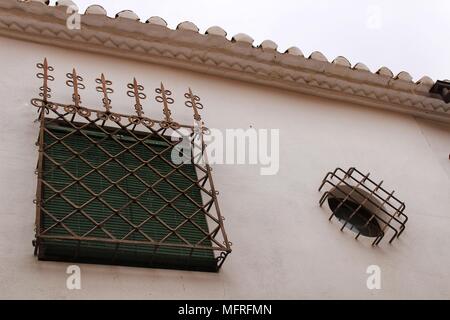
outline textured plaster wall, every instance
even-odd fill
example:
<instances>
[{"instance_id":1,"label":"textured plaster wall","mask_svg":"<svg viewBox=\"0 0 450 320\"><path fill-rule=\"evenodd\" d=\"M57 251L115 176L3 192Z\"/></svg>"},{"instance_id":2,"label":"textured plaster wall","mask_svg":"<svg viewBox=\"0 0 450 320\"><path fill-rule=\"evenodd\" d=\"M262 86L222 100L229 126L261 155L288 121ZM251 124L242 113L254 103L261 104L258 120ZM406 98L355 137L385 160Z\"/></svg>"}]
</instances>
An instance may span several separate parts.
<instances>
[{"instance_id":1,"label":"textured plaster wall","mask_svg":"<svg viewBox=\"0 0 450 320\"><path fill-rule=\"evenodd\" d=\"M172 298L216 299L275 298L450 298L450 175L449 171L450 133L449 126L394 113L307 96L158 66L75 52L8 39L0 37L0 162L0 298L126 298L149 299ZM154 118L162 118L162 110L153 99L153 91L161 80L171 89L177 102L173 109L174 118L181 122L191 122L191 111L184 107L183 95L188 85L201 96L205 107L203 115L207 125L214 128L280 128L280 171L276 176L260 176L258 166L214 165L215 184L220 191L219 200L233 249L220 274L96 265L82 265L82 290L66 290L66 263L40 262L35 259L32 246L35 208L33 202L36 185L35 169L37 151L34 145L37 136L36 109L28 102L38 94L37 89L41 84L35 77L35 64L46 56L55 68L56 81L51 84L55 101L70 102L70 89L64 86L65 75L74 65L85 80L88 89L81 93L85 105L100 106L100 97L95 91L94 79L103 71L114 83L113 107L115 111L132 112L132 100L125 95L125 86L135 76L142 82L149 97L143 108L147 115ZM402 237L391 245L384 240L378 248L372 248L369 241L355 241L350 232L340 232L337 223L328 221L328 209L318 207L319 194L317 189L325 173L337 167L355 166L365 172L370 171L375 179L382 180L407 204L406 212L410 219ZM366 268L372 264L380 265L382 272L382 289L370 291L366 286Z\"/></svg>"}]
</instances>

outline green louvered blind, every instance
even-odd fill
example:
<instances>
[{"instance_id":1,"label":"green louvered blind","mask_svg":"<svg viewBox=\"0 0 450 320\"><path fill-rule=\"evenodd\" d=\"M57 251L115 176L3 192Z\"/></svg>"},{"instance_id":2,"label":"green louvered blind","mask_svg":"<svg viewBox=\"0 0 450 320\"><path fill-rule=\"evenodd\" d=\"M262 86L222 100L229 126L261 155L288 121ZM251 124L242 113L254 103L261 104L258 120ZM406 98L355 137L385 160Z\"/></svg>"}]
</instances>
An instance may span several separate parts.
<instances>
[{"instance_id":1,"label":"green louvered blind","mask_svg":"<svg viewBox=\"0 0 450 320\"><path fill-rule=\"evenodd\" d=\"M155 154L167 150L160 156L170 162L171 151L169 145L159 137L149 139L137 144L134 137L126 133L114 136L119 142L99 130L83 130L84 134L98 143L94 144L79 131L62 125L47 125L44 136L45 152L43 163L42 207L40 217L40 232L48 236L63 236L65 239L42 239L40 245L39 258L43 260L54 260L184 269L210 271L216 271L217 263L212 250L199 249L193 245L211 247L206 216L200 211L202 200L200 188L195 182L197 177L194 165L185 164L180 169L185 175L173 170L172 166ZM108 242L112 235L117 239L126 239L125 243ZM84 238L75 240L67 229ZM186 241L193 246L181 247L176 244L186 245ZM120 143L127 147L136 144L128 151ZM131 241L144 241L149 243L135 243ZM101 228L95 226L102 221ZM141 166L145 161L149 164Z\"/></svg>"}]
</instances>

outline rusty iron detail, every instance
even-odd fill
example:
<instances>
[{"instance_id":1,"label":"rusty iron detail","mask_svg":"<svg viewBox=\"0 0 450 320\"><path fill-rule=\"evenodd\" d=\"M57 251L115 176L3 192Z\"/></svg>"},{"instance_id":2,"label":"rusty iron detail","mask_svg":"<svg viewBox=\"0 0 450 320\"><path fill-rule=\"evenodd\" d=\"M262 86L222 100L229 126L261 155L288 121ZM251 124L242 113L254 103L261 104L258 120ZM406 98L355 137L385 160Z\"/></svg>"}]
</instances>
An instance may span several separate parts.
<instances>
[{"instance_id":1,"label":"rusty iron detail","mask_svg":"<svg viewBox=\"0 0 450 320\"><path fill-rule=\"evenodd\" d=\"M81 90L85 89L85 85L82 82L85 80L80 76L78 75L74 67L71 73L67 73L66 76L69 79L66 81L66 85L73 88L72 100L73 100L76 109L78 110L81 106L81 97L79 93L79 90Z\"/></svg>"},{"instance_id":2,"label":"rusty iron detail","mask_svg":"<svg viewBox=\"0 0 450 320\"><path fill-rule=\"evenodd\" d=\"M134 105L136 113L139 119L141 119L142 118L144 114L142 106L141 101L142 100L146 99L146 95L142 92L144 89L143 85L138 84L136 78L134 78L132 83L127 84L128 89L132 89L126 92L129 97L134 97L135 99L135 105Z\"/></svg>"},{"instance_id":3,"label":"rusty iron detail","mask_svg":"<svg viewBox=\"0 0 450 320\"><path fill-rule=\"evenodd\" d=\"M147 97L145 93L143 92L144 88L142 85L138 84L138 83L135 77L132 82L134 83L129 83L127 86L128 89L127 94L129 97L133 97L135 98L135 102L134 106L137 116L130 116L128 117L129 121L135 125L147 121L147 125L149 125L153 126L154 122L149 123L145 117L144 119L144 115L143 108L141 102L141 100L145 100Z\"/></svg>"},{"instance_id":4,"label":"rusty iron detail","mask_svg":"<svg viewBox=\"0 0 450 320\"><path fill-rule=\"evenodd\" d=\"M54 81L54 77L48 73L54 71L53 67L48 65L48 62L46 58L45 58L43 63L38 63L37 66L38 69L42 69L42 72L40 72L36 74L37 78L41 79L43 80L43 84L40 88L40 92L39 96L46 102L51 98L51 89L48 85L49 80L50 81Z\"/></svg>"},{"instance_id":5,"label":"rusty iron detail","mask_svg":"<svg viewBox=\"0 0 450 320\"><path fill-rule=\"evenodd\" d=\"M176 129L180 127L178 123L173 121L172 117L172 113L169 107L169 105L170 105L174 104L174 100L171 96L172 92L164 87L163 83L161 81L160 86L161 87L154 89L157 94L155 98L156 101L163 104L163 112L165 119L160 123L161 127L165 129L169 128Z\"/></svg>"},{"instance_id":6,"label":"rusty iron detail","mask_svg":"<svg viewBox=\"0 0 450 320\"><path fill-rule=\"evenodd\" d=\"M44 243L50 241L68 242L82 244L104 244L115 247L111 262L113 264L117 252L130 245L140 245L158 250L188 250L192 256L197 250L210 252L218 271L231 251L232 244L228 239L218 201L218 192L213 182L212 170L207 161L198 161L193 152L188 156L189 166L193 167L194 176L188 175L183 169L183 164L176 164L170 159L171 152L182 140L171 139L174 133L189 139L191 144L201 140L201 147L205 148L203 137L207 129L199 131L196 125L179 124L173 120L169 106L174 104L172 93L161 84L157 91L156 101L163 104L163 119L151 119L144 114L142 100L146 99L143 86L135 80L127 85L127 96L134 98L134 114L125 114L112 111L112 82L103 74L95 80L97 92L102 93L102 106L98 108L89 107L82 103L79 90L85 89L84 80L74 68L71 73L67 73L66 85L72 88L72 103L52 102L48 82L56 80L48 73L53 70L46 60L36 66L42 71L36 76L44 82L40 88L40 97L31 100L32 105L41 111L38 119L40 126L37 143L39 155L36 168L37 176L35 230L35 254L40 258L45 254ZM119 238L107 226L107 220L118 218L132 230L127 234ZM195 121L201 120L198 110L203 109L200 98L188 90L186 106L193 108ZM90 215L89 206L94 201L111 212L111 216L102 221ZM134 223L124 214L131 206L140 208L140 212L148 215L143 223ZM57 217L48 208L49 203L56 200L72 208L62 217ZM156 238L145 230L145 223L153 221L160 223L167 234ZM92 229L81 233L67 223L76 216L92 224ZM113 207L105 194L114 188L127 201L120 207ZM76 204L67 197L67 190L75 187L86 195L86 203ZM168 225L161 217L163 211L168 208L178 215L179 226ZM137 195L119 185L130 177L145 191ZM112 163L120 167L124 175L118 180L112 179L105 170ZM69 182L63 187L55 187L50 180L56 169ZM86 173L75 174L64 166L75 160L85 166ZM152 194L163 207L156 210L144 204L145 194ZM189 225L202 236L194 241L183 236L183 228ZM87 184L92 182L93 176L100 177L107 186L103 191L95 190ZM175 194L173 198L164 197L158 190L161 182ZM51 152L56 145L69 155L64 161ZM181 200L196 210L188 216L180 207ZM140 170L147 170L156 181L151 183L140 175ZM193 187L198 190L202 203L196 202L191 193ZM174 182L181 178L190 183L184 189ZM197 216L203 216L207 224L207 230L197 222ZM76 134L76 141L83 141L81 147L77 148L70 144ZM115 154L104 148L105 141L114 146ZM106 158L95 158L95 164L90 157L94 151ZM58 227L62 228L64 234L51 233ZM55 136L54 128L64 133ZM132 159L133 165L127 165L126 159ZM75 259L79 253L78 249L70 259ZM43 219L52 223L44 227ZM167 172L159 171L162 164ZM207 153L200 154L206 158ZM158 145L156 150L153 144ZM173 241L174 236L178 242Z\"/></svg>"},{"instance_id":7,"label":"rusty iron detail","mask_svg":"<svg viewBox=\"0 0 450 320\"><path fill-rule=\"evenodd\" d=\"M203 105L200 101L200 97L196 95L194 95L190 87L189 90L184 96L188 99L185 103L186 106L193 109L194 116L194 120L199 121L201 121L201 117L198 111L203 109Z\"/></svg>"},{"instance_id":8,"label":"rusty iron detail","mask_svg":"<svg viewBox=\"0 0 450 320\"><path fill-rule=\"evenodd\" d=\"M362 236L374 238L372 245L377 246L387 233L391 233L389 243L400 236L405 229L408 218L404 212L406 204L394 196L394 191L388 191L382 187L383 181L377 182L369 178L370 173L364 174L352 166L346 171L340 168L326 174L319 188L320 192L326 185L330 188L324 192L319 202L321 207L327 199L332 212L329 218L330 222L334 217L342 223L341 232L346 227L356 233L355 240Z\"/></svg>"},{"instance_id":9,"label":"rusty iron detail","mask_svg":"<svg viewBox=\"0 0 450 320\"><path fill-rule=\"evenodd\" d=\"M96 83L100 85L96 87L97 92L99 92L103 94L102 102L107 114L109 114L110 113L112 108L111 104L111 100L108 96L114 92L114 91L110 86L112 85L112 81L106 79L103 73L102 73L100 78L95 79Z\"/></svg>"}]
</instances>

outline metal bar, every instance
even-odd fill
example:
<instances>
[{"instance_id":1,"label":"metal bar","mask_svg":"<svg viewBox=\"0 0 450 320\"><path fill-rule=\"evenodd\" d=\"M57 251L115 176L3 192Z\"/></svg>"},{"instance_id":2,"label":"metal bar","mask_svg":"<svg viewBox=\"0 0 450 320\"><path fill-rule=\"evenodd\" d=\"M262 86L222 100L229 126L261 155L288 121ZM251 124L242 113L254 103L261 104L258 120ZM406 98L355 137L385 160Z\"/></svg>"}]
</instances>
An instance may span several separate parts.
<instances>
[{"instance_id":1,"label":"metal bar","mask_svg":"<svg viewBox=\"0 0 450 320\"><path fill-rule=\"evenodd\" d=\"M404 225L405 222L403 220L403 222L394 217L395 216L384 209L382 209L384 213L385 213L390 216L392 216L394 220L400 224ZM352 187L352 185L348 183L344 180L340 180L340 184L341 183L349 187ZM355 192L361 196L365 196L366 195L357 190L359 189L355 189ZM328 180L326 182L334 187L338 186L337 185ZM370 203L376 206L378 203L370 199L368 199ZM361 184L361 186L366 188L366 189L370 191L371 189L368 188L363 185L365 184ZM382 198L375 193L374 196L377 196L379 199L383 200L383 198ZM346 193L343 191L342 191L342 192ZM388 204L388 203L389 202L385 203Z\"/></svg>"},{"instance_id":2,"label":"metal bar","mask_svg":"<svg viewBox=\"0 0 450 320\"><path fill-rule=\"evenodd\" d=\"M143 86L138 84L136 78L134 78L132 83L128 83L127 87L132 90L127 91L127 95L130 97L134 97L135 99L135 105L134 105L136 113L139 119L142 119L144 113L143 110L140 100L146 99L146 95L142 92L145 88Z\"/></svg>"},{"instance_id":3,"label":"metal bar","mask_svg":"<svg viewBox=\"0 0 450 320\"><path fill-rule=\"evenodd\" d=\"M159 120L153 119L146 117L142 117L142 124L146 126L149 129L155 125L153 124L159 124L161 127L166 120ZM113 118L119 119L124 118L128 119L135 116L119 113L111 112L110 117L105 119L102 116L101 120L110 120L114 121ZM49 107L54 108L67 108L73 106L71 105L65 104L49 101L48 100ZM44 104L44 100L35 98L31 100L33 106L40 108ZM103 116L104 112L93 108L83 107L84 110L88 111L93 114L98 114ZM194 126L190 125L178 124L174 128L179 128L194 129ZM159 134L157 130L154 130L155 134Z\"/></svg>"},{"instance_id":4,"label":"metal bar","mask_svg":"<svg viewBox=\"0 0 450 320\"><path fill-rule=\"evenodd\" d=\"M113 93L114 92L113 88L108 87L112 85L112 81L106 79L103 73L102 73L100 78L96 78L96 83L100 84L101 85L96 87L97 92L99 92L103 93L103 97L102 99L103 105L106 110L107 115L108 114L110 113L112 108L111 104L111 100L108 95Z\"/></svg>"},{"instance_id":5,"label":"metal bar","mask_svg":"<svg viewBox=\"0 0 450 320\"><path fill-rule=\"evenodd\" d=\"M99 171L98 173L100 174L107 180L111 183L111 187L115 186L121 190L125 194L129 194L117 184L124 179L129 175L123 177L118 181L114 182L110 180L108 176ZM89 192L95 196L95 194L75 177L68 172L62 167L61 169L73 179ZM115 161L125 169L128 170L128 168L119 161L116 160L118 153L114 156L110 154L105 150L97 145L97 146L113 160ZM74 154L77 154L71 147L67 145L62 142L66 136L62 137L64 138L60 138L60 142L70 151ZM79 132L82 134L88 139L95 145L100 142L93 140L82 132ZM105 204L109 208L114 212L114 209L110 207L108 203L104 202L101 197L97 196L98 200ZM155 190L151 190L160 197L163 201L168 202L168 200L166 199ZM165 177L159 174L159 172L150 167L149 168L151 169L157 174L164 178L165 178L171 175L171 172ZM171 231L173 230L162 221L156 217L157 220ZM117 211L119 212L132 203L131 201ZM89 162L85 161L82 157L79 158L89 166L92 167ZM135 175L140 181L148 186L145 181L143 181L140 177ZM93 198L82 206L87 206L87 205L95 199ZM178 234L176 234L180 239L186 242L188 242ZM124 150L129 147L124 146L120 141L116 141L123 146ZM176 198L180 197L184 194L180 193L177 197L172 200L172 202L176 200ZM109 190L109 188L103 191L102 194ZM138 205L145 209L145 207L141 206L138 201ZM134 171L136 171L141 167L137 167ZM128 222L129 221L121 216L124 220ZM130 223L133 228L137 227ZM193 202L197 207L198 205L194 201ZM173 188L177 186L172 184ZM176 167L172 172L177 170ZM84 211L80 212L85 215ZM109 135L113 134L105 132ZM141 232L145 237L147 236ZM142 167L145 163L141 164ZM203 229L196 226L201 230ZM55 139L59 139L56 136ZM192 187L192 184L188 189ZM82 151L83 153L86 149ZM141 197L144 193L140 195ZM75 210L72 214L76 212ZM91 173L85 174L87 175Z\"/></svg>"},{"instance_id":6,"label":"metal bar","mask_svg":"<svg viewBox=\"0 0 450 320\"><path fill-rule=\"evenodd\" d=\"M185 103L186 106L193 109L194 115L194 117L193 115L195 121L201 121L201 117L198 111L199 109L203 109L203 105L200 102L200 98L196 95L194 95L191 89L192 88L187 89L189 90L188 93L185 93L185 97L188 99Z\"/></svg>"},{"instance_id":7,"label":"metal bar","mask_svg":"<svg viewBox=\"0 0 450 320\"><path fill-rule=\"evenodd\" d=\"M199 112L203 107L198 96L189 89L185 96L188 100L184 104L193 109L195 125L181 125L173 120L169 106L174 103L171 91L166 89L162 83L156 90L156 101L163 104L163 120L155 120L144 116L142 100L146 99L143 86L139 84L135 78L127 86L127 95L135 99L134 110L137 115L129 115L112 112L110 95L115 91L110 87L113 83L102 74L96 80L96 90L101 93L104 111L83 107L79 91L85 89L82 78L73 67L72 73L67 73L66 85L73 88L72 99L73 104L65 104L49 101L51 90L47 83L55 79L48 73L54 69L45 61L37 66L43 71L38 74L38 78L43 79L40 96L43 99L32 99L32 104L39 109L40 131L38 140L39 154L37 167L38 183L36 194L36 245L41 239L66 240L78 241L76 256L79 252L81 241L96 241L115 244L115 257L121 244L153 245L155 254L162 247L185 248L190 249L188 256L193 256L196 249L222 252L217 258L217 270L221 267L227 256L231 251L231 243L227 238L212 176L204 151L206 147L203 136L208 130L202 121ZM171 132L180 134L179 128L190 129L191 146L203 150L198 157L191 152L190 161L196 173L195 178L183 170L183 164L177 165L168 159L167 154L182 140L172 141L169 136ZM117 238L106 228L106 223L114 217L120 217L132 230ZM47 203L56 197L67 203L73 210L58 218L46 209ZM143 232L144 226L153 219L168 231L160 240L153 239ZM67 222L76 213L93 225L79 235L68 227ZM95 193L83 180L93 173L99 174L106 181L107 187ZM126 201L117 209L104 200L104 195L113 188L122 192ZM94 201L98 201L109 211L98 221L91 217L87 206ZM87 196L86 201L79 205L66 196L65 192L76 186L82 188ZM55 187L47 178L56 169L69 177L68 183L61 187ZM102 169L113 162L125 171L117 181L111 179ZM149 192L158 199L163 205L153 212L143 204L141 199ZM126 187L119 185L131 176L144 188L136 195L128 192ZM66 169L66 164L76 158L87 166L81 176ZM137 204L140 212L149 215L139 222L125 216L133 203ZM77 151L66 142L77 134L88 142L88 147ZM59 144L69 151L67 159L55 161L50 151ZM93 165L88 160L88 151L94 149L104 153L105 159L99 164ZM177 225L172 227L159 215L170 207L177 216ZM182 233L183 227L188 225L202 237L194 241L185 239ZM172 188L175 196L168 198L157 190L158 184L163 182ZM111 153L101 145L105 141L114 141L121 149L117 152ZM139 165L131 168L120 159L121 155L131 155ZM150 183L142 178L138 171L142 169L149 169L155 180ZM60 225L70 234L66 236L50 234L52 229ZM187 199L191 211L187 212L177 207L179 199ZM161 173L153 167L152 161L160 161L169 171ZM49 129L52 124L68 128L62 135L53 134L54 129ZM202 200L200 204L189 193L195 188L201 192ZM143 158L134 148L142 146L152 156ZM45 216L54 221L43 231L41 217ZM175 175L185 180L183 188L170 179ZM95 230L101 230L109 238L91 236ZM160 141L162 148L157 150L147 141ZM144 240L133 240L129 238L136 232L141 234ZM206 227L196 221L198 216L204 216ZM52 191L48 198L43 198L44 187ZM94 130L105 136L90 136L89 130ZM173 236L177 237L181 243L166 242ZM44 161L48 161L53 165L44 171ZM44 139L47 134L53 141L46 145ZM114 127L106 127L107 122L112 122ZM147 132L137 131L143 127ZM44 117L51 112L51 117ZM223 245L218 239L223 238Z\"/></svg>"},{"instance_id":8,"label":"metal bar","mask_svg":"<svg viewBox=\"0 0 450 320\"><path fill-rule=\"evenodd\" d=\"M65 240L86 241L94 241L107 243L122 244L148 245L170 247L177 248L196 249L208 251L208 250L215 251L222 251L223 253L224 247L207 246L193 245L188 245L173 243L165 243L163 244L159 242L153 241L126 240L111 239L103 238L91 237L71 236L49 235L42 235L38 238L43 239Z\"/></svg>"},{"instance_id":9,"label":"metal bar","mask_svg":"<svg viewBox=\"0 0 450 320\"><path fill-rule=\"evenodd\" d=\"M43 188L42 189L43 174L44 140L44 126L45 116L44 118L45 109L42 107L40 115L40 124L38 144L39 148L38 152L39 152L37 168L37 173L38 177L37 181L36 198L36 207L35 228L35 236L37 240L41 232L41 207ZM39 248L39 244L37 241L35 244L35 250L34 254L37 255Z\"/></svg>"},{"instance_id":10,"label":"metal bar","mask_svg":"<svg viewBox=\"0 0 450 320\"><path fill-rule=\"evenodd\" d=\"M356 209L352 208L353 212L346 218L341 230L342 231L348 223L367 202L371 203L375 208L371 216L365 223L363 227L367 227L373 219L379 220L383 225L380 235L376 237L372 244L377 246L385 234L386 227L393 230L393 235L389 242L390 243L404 231L406 222L409 218L402 212L405 208L404 203L394 196L394 191L388 192L381 186L383 181L377 183L369 178L369 174L365 175L353 166L346 171L340 168L336 168L333 172L328 172L325 176L319 188L320 192L326 184L328 184L343 194L344 198L339 198L339 205L334 209L330 218L331 219L338 209L349 199L358 205ZM320 207L326 199L332 195L328 189L322 196L319 201ZM388 217L387 221L377 213L379 211ZM359 195L363 200L359 200L353 197L353 193ZM361 234L360 229L355 238L358 239ZM362 193L359 188L365 189L368 193ZM380 202L372 200L372 197L382 201ZM352 180L351 184L346 181L347 179ZM338 182L336 183L332 182L335 178ZM396 202L399 205L394 205L392 201ZM342 186L351 189L343 189ZM396 217L402 217L401 221ZM394 212L389 212L390 208Z\"/></svg>"}]
</instances>

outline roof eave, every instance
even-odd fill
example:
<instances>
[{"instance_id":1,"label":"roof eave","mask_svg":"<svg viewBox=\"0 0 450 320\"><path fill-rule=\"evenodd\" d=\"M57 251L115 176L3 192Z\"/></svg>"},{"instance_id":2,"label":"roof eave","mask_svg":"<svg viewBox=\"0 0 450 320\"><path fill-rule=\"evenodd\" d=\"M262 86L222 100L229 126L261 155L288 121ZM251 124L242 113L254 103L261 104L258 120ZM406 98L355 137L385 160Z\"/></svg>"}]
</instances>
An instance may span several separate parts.
<instances>
[{"instance_id":1,"label":"roof eave","mask_svg":"<svg viewBox=\"0 0 450 320\"><path fill-rule=\"evenodd\" d=\"M370 73L362 63L351 68L343 56L331 63L319 53L314 53L307 59L295 49L282 54L276 50L276 44L268 40L258 47L252 46L252 39L243 35L234 36L231 42L226 37L226 33L213 29L206 35L198 33L198 29L192 23L181 23L176 30L172 30L158 23L143 23L136 20L129 12L114 19L102 14L87 13L81 16L82 26L80 30L70 30L66 27L67 7L49 7L38 2L24 3L6 0L0 0L0 35L39 43L80 50L181 68L197 72L276 87L313 95L411 114L416 116L450 123L450 105L432 96L429 92L434 83L431 79L424 77L416 83L411 81L409 74L402 73L394 77L385 68L377 73Z\"/></svg>"}]
</instances>

